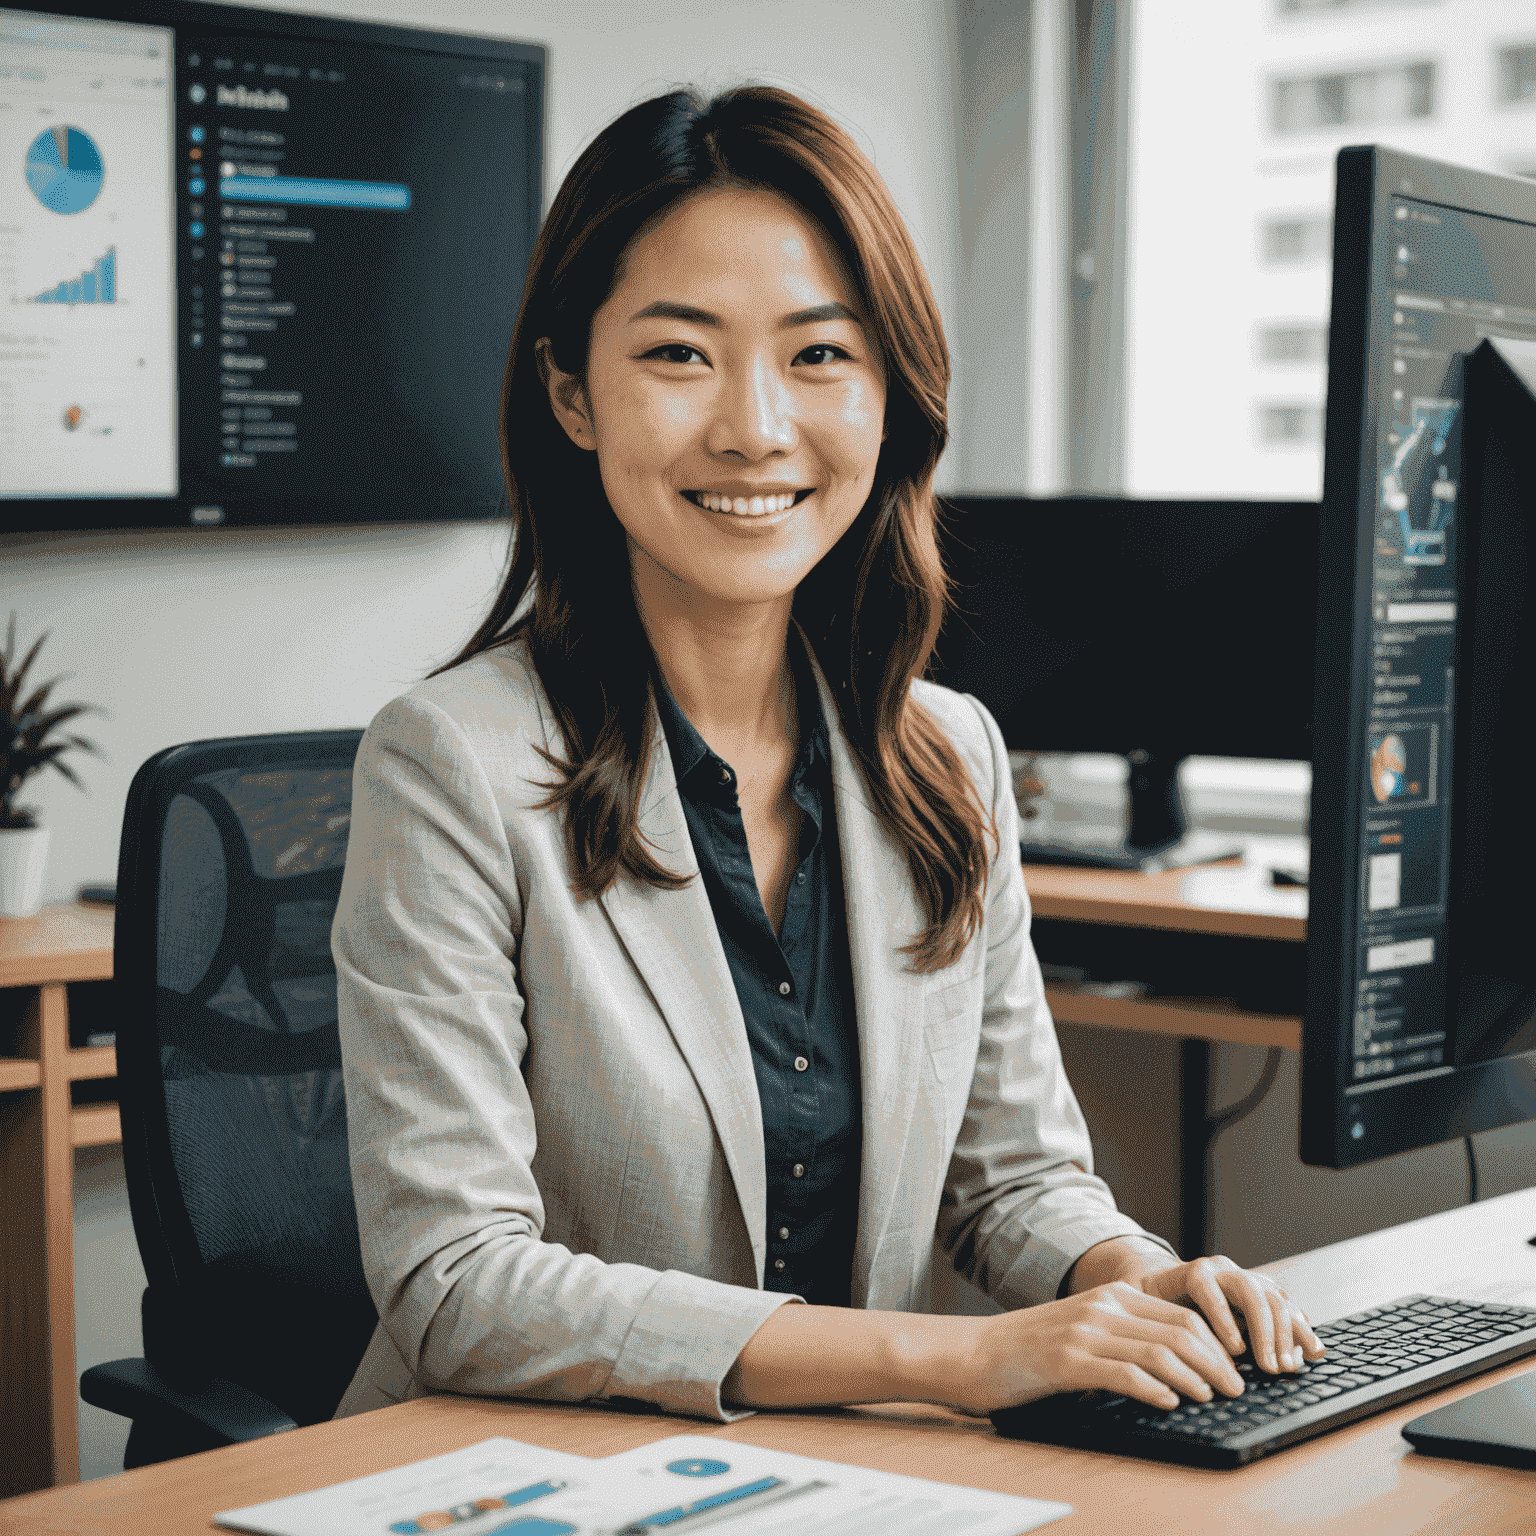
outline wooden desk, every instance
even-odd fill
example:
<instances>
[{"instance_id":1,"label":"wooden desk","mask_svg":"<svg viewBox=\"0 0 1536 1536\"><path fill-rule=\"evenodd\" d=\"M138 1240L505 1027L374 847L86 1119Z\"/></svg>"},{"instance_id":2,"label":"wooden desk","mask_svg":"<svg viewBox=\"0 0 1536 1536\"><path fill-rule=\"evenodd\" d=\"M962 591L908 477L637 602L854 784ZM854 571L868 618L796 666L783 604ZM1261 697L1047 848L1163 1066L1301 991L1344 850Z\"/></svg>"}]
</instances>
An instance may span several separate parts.
<instances>
[{"instance_id":1,"label":"wooden desk","mask_svg":"<svg viewBox=\"0 0 1536 1536\"><path fill-rule=\"evenodd\" d=\"M679 1433L704 1433L943 1481L1070 1502L1075 1513L1044 1529L1069 1536L1126 1530L1144 1536L1349 1532L1351 1536L1529 1536L1536 1527L1536 1483L1529 1472L1418 1456L1399 1436L1402 1423L1460 1396L1535 1367L1528 1359L1235 1471L1209 1471L1003 1440L980 1421L913 1404L817 1413L762 1413L727 1427L645 1412L439 1397L0 1504L0 1536L118 1536L122 1533L185 1536L209 1532L214 1513L362 1476L498 1436L599 1457ZM1523 1241L1536 1230L1535 1188L1326 1248L1269 1267L1318 1322L1416 1290L1455 1290L1472 1277L1536 1289L1536 1251Z\"/></svg>"},{"instance_id":2,"label":"wooden desk","mask_svg":"<svg viewBox=\"0 0 1536 1536\"><path fill-rule=\"evenodd\" d=\"M1025 864L1025 878L1034 918L1220 937L1301 943L1306 940L1306 890L1274 887L1266 869L1231 862L1153 874ZM1209 1154L1217 1127L1209 1112L1210 1044L1216 1041L1300 1052L1302 1020L1298 1016L1248 1010L1226 997L1108 997L1078 988L1048 984L1045 991L1055 1020L1068 1024L1175 1036L1180 1039L1180 1252L1188 1258L1207 1250Z\"/></svg>"},{"instance_id":3,"label":"wooden desk","mask_svg":"<svg viewBox=\"0 0 1536 1536\"><path fill-rule=\"evenodd\" d=\"M121 1141L120 1120L115 1103L71 1104L72 1083L116 1076L114 1048L70 1048L67 987L70 983L107 980L112 977L113 910L68 903L47 907L28 919L0 919L0 981L6 1012L0 1016L0 1328L0 1494L78 1478L73 1242L73 1151L77 1147Z\"/></svg>"},{"instance_id":4,"label":"wooden desk","mask_svg":"<svg viewBox=\"0 0 1536 1536\"><path fill-rule=\"evenodd\" d=\"M1306 891L1269 886L1265 871L1229 864L1151 874L1123 871L1099 871L1025 864L1024 871L1034 918L1228 937L1304 942L1306 935ZM1295 1016L1243 1010L1226 998L1106 998L1060 986L1046 987L1054 1018L1075 1024L1300 1051L1301 1020Z\"/></svg>"}]
</instances>

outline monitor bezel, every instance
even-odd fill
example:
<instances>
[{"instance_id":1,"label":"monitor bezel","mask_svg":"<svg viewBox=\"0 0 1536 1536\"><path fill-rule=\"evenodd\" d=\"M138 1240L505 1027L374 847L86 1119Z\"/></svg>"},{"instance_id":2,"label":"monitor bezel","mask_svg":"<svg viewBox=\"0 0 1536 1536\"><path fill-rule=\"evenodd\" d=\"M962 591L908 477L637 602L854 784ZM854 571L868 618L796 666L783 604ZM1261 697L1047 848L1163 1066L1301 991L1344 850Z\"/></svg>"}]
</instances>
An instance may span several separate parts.
<instances>
[{"instance_id":1,"label":"monitor bezel","mask_svg":"<svg viewBox=\"0 0 1536 1536\"><path fill-rule=\"evenodd\" d=\"M544 44L449 32L195 0L106 0L18 5L12 0L4 8L45 15L169 29L179 42L182 33L251 34L264 37L382 47L520 66L525 72L527 227L536 233L542 223L544 192L544 148L547 136L547 48ZM14 532L130 531L163 527L197 528L408 523L481 522L506 516L504 491L494 501L473 502L460 495L420 496L381 505L377 499L348 502L330 496L273 499L256 490L212 497L191 494L183 485L173 497L0 497L0 525ZM175 132L179 139L182 112L179 94L175 97Z\"/></svg>"},{"instance_id":2,"label":"monitor bezel","mask_svg":"<svg viewBox=\"0 0 1536 1536\"><path fill-rule=\"evenodd\" d=\"M1354 1001L1355 937L1361 872L1356 831L1363 811L1371 636L1355 619L1368 604L1372 580L1372 530L1376 492L1375 424L1378 418L1380 379L1369 367L1382 342L1370 291L1379 253L1371 237L1389 227L1391 198L1402 195L1455 210L1536 225L1536 184L1377 146L1350 146L1338 155L1317 620L1306 1011L1303 1028L1299 1146L1303 1163L1339 1169L1530 1119L1536 1114L1536 1054L1466 1064L1443 1075L1388 1086L1391 1114L1368 1113L1376 1093L1346 1095Z\"/></svg>"}]
</instances>

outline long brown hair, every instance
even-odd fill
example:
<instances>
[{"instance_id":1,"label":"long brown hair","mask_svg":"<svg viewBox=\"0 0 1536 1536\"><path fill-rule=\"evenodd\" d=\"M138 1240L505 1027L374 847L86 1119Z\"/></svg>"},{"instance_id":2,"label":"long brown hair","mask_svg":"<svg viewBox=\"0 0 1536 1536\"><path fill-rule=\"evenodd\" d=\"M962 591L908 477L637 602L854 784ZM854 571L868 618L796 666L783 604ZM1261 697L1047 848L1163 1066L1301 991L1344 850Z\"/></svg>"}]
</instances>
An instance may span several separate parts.
<instances>
[{"instance_id":1,"label":"long brown hair","mask_svg":"<svg viewBox=\"0 0 1536 1536\"><path fill-rule=\"evenodd\" d=\"M936 305L918 254L884 184L851 137L827 116L783 90L748 85L704 101L689 91L673 91L627 111L592 142L567 176L537 238L504 378L500 417L502 463L515 524L509 569L487 617L460 653L431 676L522 634L563 730L568 759L549 758L561 776L546 804L563 808L576 888L586 897L601 894L622 872L661 888L686 883L658 862L636 825L653 732L650 686L655 662L633 601L626 539L602 489L595 456L572 443L554 419L534 354L538 339L549 336L558 368L585 380L591 319L609 295L630 242L677 201L712 185L775 190L821 226L844 260L887 367L886 435L870 496L853 524L795 592L794 612L813 645L878 817L905 854L927 924L905 948L919 972L951 965L982 923L992 821L954 747L909 689L928 664L948 597L937 545L933 474L947 437L948 354Z\"/></svg>"}]
</instances>

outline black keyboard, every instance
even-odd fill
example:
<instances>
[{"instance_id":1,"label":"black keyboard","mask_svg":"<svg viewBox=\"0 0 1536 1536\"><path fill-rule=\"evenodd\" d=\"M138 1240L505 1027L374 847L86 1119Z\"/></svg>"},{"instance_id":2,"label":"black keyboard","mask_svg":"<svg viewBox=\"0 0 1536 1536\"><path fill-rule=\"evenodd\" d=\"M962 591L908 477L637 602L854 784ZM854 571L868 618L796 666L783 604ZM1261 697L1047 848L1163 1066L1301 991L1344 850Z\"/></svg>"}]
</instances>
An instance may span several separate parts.
<instances>
[{"instance_id":1,"label":"black keyboard","mask_svg":"<svg viewBox=\"0 0 1536 1536\"><path fill-rule=\"evenodd\" d=\"M1232 1399L1217 1391L1210 1402L1184 1401L1175 1409L1161 1410L1131 1398L1098 1392L1058 1395L991 1414L999 1433L1014 1438L1215 1467L1235 1467L1536 1351L1536 1308L1413 1295L1315 1327L1328 1356L1293 1373L1265 1374L1246 1358L1235 1362L1244 1380L1243 1394Z\"/></svg>"},{"instance_id":2,"label":"black keyboard","mask_svg":"<svg viewBox=\"0 0 1536 1536\"><path fill-rule=\"evenodd\" d=\"M1093 843L1064 843L1032 842L1021 840L1020 847L1021 861L1027 863L1089 868L1139 871L1145 867L1146 859L1121 845Z\"/></svg>"}]
</instances>

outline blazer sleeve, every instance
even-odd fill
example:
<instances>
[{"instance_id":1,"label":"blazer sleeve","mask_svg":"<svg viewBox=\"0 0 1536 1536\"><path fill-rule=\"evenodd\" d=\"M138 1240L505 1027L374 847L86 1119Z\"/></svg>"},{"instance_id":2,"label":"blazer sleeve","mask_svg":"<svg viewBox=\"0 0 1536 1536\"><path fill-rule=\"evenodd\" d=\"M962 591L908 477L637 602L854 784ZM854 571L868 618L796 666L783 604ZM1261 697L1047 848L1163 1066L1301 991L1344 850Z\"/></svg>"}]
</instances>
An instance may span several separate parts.
<instances>
[{"instance_id":1,"label":"blazer sleeve","mask_svg":"<svg viewBox=\"0 0 1536 1536\"><path fill-rule=\"evenodd\" d=\"M1112 1237L1133 1237L1177 1261L1175 1249L1118 1210L1108 1186L1094 1174L1088 1129L1065 1073L1030 934L1030 909L1019 857L1018 814L1005 746L995 721L979 702L967 695L985 733L991 772L978 786L989 792L999 843L989 871L984 929L984 996L979 1046L970 1095L946 1178L937 1224L938 1238L960 1274L1007 1309L1055 1299L1072 1265L1089 1247Z\"/></svg>"},{"instance_id":2,"label":"blazer sleeve","mask_svg":"<svg viewBox=\"0 0 1536 1536\"><path fill-rule=\"evenodd\" d=\"M725 1420L741 1415L721 1404L719 1385L749 1338L785 1297L692 1275L602 1260L541 1239L545 1210L531 1170L538 1130L519 1064L528 1045L517 965L523 914L517 872L497 797L462 728L433 700L407 694L383 708L364 735L354 766L353 819L340 899L332 928L351 1164L365 1271L384 1328L419 1385L428 1390L569 1400L615 1396L638 1398L678 1412Z\"/></svg>"}]
</instances>

